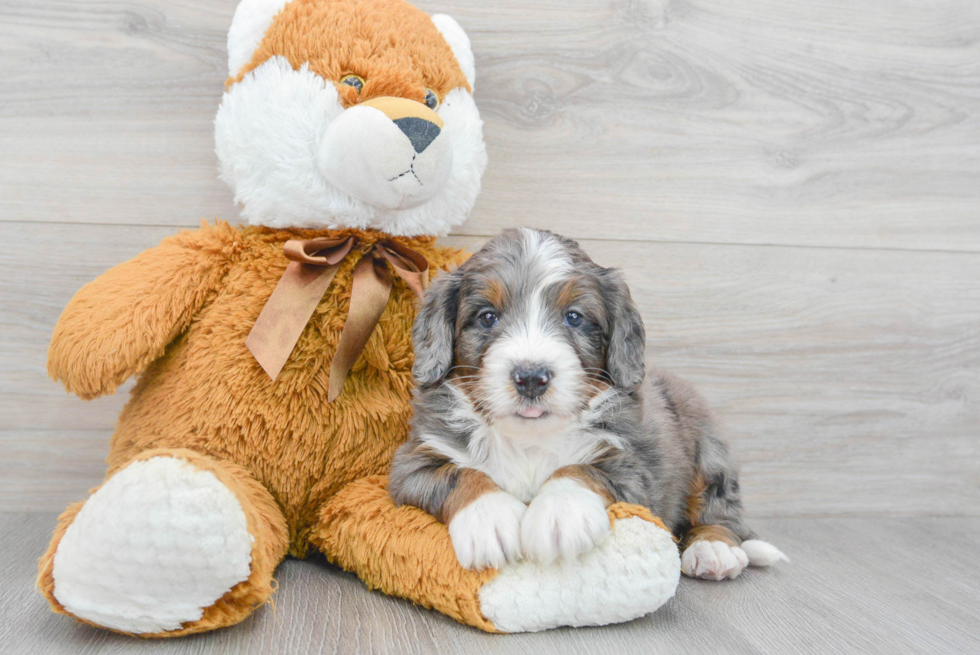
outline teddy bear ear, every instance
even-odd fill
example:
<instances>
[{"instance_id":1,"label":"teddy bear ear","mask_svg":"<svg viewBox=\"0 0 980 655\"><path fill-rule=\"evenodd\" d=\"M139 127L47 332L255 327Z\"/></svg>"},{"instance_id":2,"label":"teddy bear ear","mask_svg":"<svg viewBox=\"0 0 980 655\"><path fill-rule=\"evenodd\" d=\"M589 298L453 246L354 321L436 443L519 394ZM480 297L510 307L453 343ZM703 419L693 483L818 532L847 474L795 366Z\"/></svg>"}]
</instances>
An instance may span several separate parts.
<instances>
[{"instance_id":1,"label":"teddy bear ear","mask_svg":"<svg viewBox=\"0 0 980 655\"><path fill-rule=\"evenodd\" d=\"M470 41L462 27L451 17L445 14L436 14L431 16L432 21L449 45L467 80L471 87L475 87L475 64Z\"/></svg>"},{"instance_id":2,"label":"teddy bear ear","mask_svg":"<svg viewBox=\"0 0 980 655\"><path fill-rule=\"evenodd\" d=\"M237 75L240 70L250 62L255 52L276 15L280 13L289 0L242 0L237 6L232 23L228 33L227 42L229 76L233 77Z\"/></svg>"}]
</instances>

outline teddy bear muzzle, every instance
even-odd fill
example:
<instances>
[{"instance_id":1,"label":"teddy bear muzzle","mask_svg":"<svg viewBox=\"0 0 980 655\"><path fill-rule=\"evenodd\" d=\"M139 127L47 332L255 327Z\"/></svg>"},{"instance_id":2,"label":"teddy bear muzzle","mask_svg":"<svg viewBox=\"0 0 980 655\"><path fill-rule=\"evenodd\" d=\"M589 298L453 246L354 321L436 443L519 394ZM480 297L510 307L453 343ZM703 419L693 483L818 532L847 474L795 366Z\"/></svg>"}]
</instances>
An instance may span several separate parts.
<instances>
[{"instance_id":1,"label":"teddy bear muzzle","mask_svg":"<svg viewBox=\"0 0 980 655\"><path fill-rule=\"evenodd\" d=\"M453 151L440 116L421 103L404 98L380 97L363 102L344 111L324 132L319 142L318 159L319 171L327 182L357 199L381 209L396 210L419 206L437 195L449 179L453 161Z\"/></svg>"}]
</instances>

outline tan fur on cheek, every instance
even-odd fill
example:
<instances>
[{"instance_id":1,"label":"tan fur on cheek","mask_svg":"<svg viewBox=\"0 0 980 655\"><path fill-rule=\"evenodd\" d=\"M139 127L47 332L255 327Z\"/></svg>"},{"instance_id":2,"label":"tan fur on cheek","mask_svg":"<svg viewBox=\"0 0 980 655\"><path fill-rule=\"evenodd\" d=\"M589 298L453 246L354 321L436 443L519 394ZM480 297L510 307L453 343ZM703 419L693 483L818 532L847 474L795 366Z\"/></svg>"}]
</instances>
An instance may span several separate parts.
<instances>
[{"instance_id":1,"label":"tan fur on cheek","mask_svg":"<svg viewBox=\"0 0 980 655\"><path fill-rule=\"evenodd\" d=\"M571 465L560 468L553 473L549 480L562 479L560 478L572 479L578 482L583 486L597 494L603 499L607 508L615 502L615 498L602 481L593 467L582 465Z\"/></svg>"},{"instance_id":2,"label":"tan fur on cheek","mask_svg":"<svg viewBox=\"0 0 980 655\"><path fill-rule=\"evenodd\" d=\"M590 400L602 393L607 391L612 388L609 384L601 380L596 380L594 379L589 381L588 385L589 391L586 396L586 400Z\"/></svg>"},{"instance_id":3,"label":"tan fur on cheek","mask_svg":"<svg viewBox=\"0 0 980 655\"><path fill-rule=\"evenodd\" d=\"M456 514L484 494L500 491L500 487L490 479L487 475L480 471L465 468L460 470L456 485L444 504L440 519L443 523L448 525Z\"/></svg>"}]
</instances>

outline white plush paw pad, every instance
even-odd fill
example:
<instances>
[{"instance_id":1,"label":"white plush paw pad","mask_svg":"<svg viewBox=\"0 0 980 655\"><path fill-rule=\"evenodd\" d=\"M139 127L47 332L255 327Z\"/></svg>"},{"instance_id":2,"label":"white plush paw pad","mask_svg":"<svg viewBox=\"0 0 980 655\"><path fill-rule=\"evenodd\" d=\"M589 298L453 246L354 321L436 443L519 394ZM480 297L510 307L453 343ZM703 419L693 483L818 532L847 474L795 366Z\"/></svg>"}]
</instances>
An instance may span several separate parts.
<instances>
[{"instance_id":1,"label":"white plush paw pad","mask_svg":"<svg viewBox=\"0 0 980 655\"><path fill-rule=\"evenodd\" d=\"M532 632L563 626L604 625L626 621L645 615L659 608L673 596L680 576L680 563L676 546L669 532L636 516L616 521L609 536L595 548L572 560L561 560L547 565L526 561L504 567L496 577L480 589L481 613L503 632Z\"/></svg>"},{"instance_id":2,"label":"white plush paw pad","mask_svg":"<svg viewBox=\"0 0 980 655\"><path fill-rule=\"evenodd\" d=\"M750 566L761 567L768 567L780 561L784 561L789 562L789 558L776 547L770 543L756 539L744 541L740 546L748 558Z\"/></svg>"},{"instance_id":3,"label":"white plush paw pad","mask_svg":"<svg viewBox=\"0 0 980 655\"><path fill-rule=\"evenodd\" d=\"M735 579L749 563L748 557L742 548L719 541L711 541L703 540L694 542L684 552L681 558L681 566L684 574L693 577L714 580Z\"/></svg>"},{"instance_id":4,"label":"white plush paw pad","mask_svg":"<svg viewBox=\"0 0 980 655\"><path fill-rule=\"evenodd\" d=\"M449 534L458 560L464 568L475 570L490 568L499 568L510 562L518 560L520 556L520 530L521 520L527 508L524 503L507 493L498 491L482 495L458 512L449 523Z\"/></svg>"},{"instance_id":5,"label":"white plush paw pad","mask_svg":"<svg viewBox=\"0 0 980 655\"><path fill-rule=\"evenodd\" d=\"M547 483L530 504L521 524L521 540L525 556L542 564L549 564L560 557L569 560L591 549L601 542L610 533L610 521L603 500L599 495L572 479L559 479Z\"/></svg>"},{"instance_id":6,"label":"white plush paw pad","mask_svg":"<svg viewBox=\"0 0 980 655\"><path fill-rule=\"evenodd\" d=\"M182 623L201 619L204 610L250 574L252 543L244 513L235 495L210 472L201 470L185 461L170 457L156 457L133 463L109 479L84 505L58 545L53 564L54 596L71 614L108 628L140 634L180 629Z\"/></svg>"}]
</instances>

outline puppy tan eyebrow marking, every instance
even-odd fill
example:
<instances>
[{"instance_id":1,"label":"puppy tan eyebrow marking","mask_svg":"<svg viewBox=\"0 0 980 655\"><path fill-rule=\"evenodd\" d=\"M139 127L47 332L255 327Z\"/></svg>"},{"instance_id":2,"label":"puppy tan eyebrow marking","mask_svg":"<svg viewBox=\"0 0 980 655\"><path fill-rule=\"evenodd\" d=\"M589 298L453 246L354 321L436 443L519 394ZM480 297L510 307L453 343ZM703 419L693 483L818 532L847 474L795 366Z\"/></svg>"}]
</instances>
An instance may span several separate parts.
<instances>
[{"instance_id":1,"label":"puppy tan eyebrow marking","mask_svg":"<svg viewBox=\"0 0 980 655\"><path fill-rule=\"evenodd\" d=\"M484 296L489 303L498 309L503 309L506 301L506 288L500 280L494 278L487 281L484 292Z\"/></svg>"},{"instance_id":2,"label":"puppy tan eyebrow marking","mask_svg":"<svg viewBox=\"0 0 980 655\"><path fill-rule=\"evenodd\" d=\"M442 508L440 519L444 524L448 525L456 514L484 494L500 491L500 487L495 483L484 473L475 469L457 468L458 473L455 485L449 494Z\"/></svg>"},{"instance_id":3,"label":"puppy tan eyebrow marking","mask_svg":"<svg viewBox=\"0 0 980 655\"><path fill-rule=\"evenodd\" d=\"M581 297L583 292L580 285L581 279L577 277L567 281L559 292L557 299L557 305L562 308L568 307Z\"/></svg>"},{"instance_id":4,"label":"puppy tan eyebrow marking","mask_svg":"<svg viewBox=\"0 0 980 655\"><path fill-rule=\"evenodd\" d=\"M550 476L549 480L562 479L571 479L578 482L601 497L607 507L615 502L615 498L603 480L602 475L595 467L588 465L569 465L558 469Z\"/></svg>"}]
</instances>

